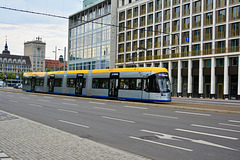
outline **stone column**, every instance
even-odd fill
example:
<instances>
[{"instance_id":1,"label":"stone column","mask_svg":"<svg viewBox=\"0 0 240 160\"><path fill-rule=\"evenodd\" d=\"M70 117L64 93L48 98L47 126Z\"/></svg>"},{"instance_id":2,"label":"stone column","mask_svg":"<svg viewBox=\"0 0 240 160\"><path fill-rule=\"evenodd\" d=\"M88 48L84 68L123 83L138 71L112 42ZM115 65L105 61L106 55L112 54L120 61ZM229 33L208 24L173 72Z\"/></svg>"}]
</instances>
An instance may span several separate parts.
<instances>
[{"instance_id":1,"label":"stone column","mask_svg":"<svg viewBox=\"0 0 240 160\"><path fill-rule=\"evenodd\" d=\"M210 98L215 99L216 82L215 69L215 59L213 56L211 59L211 87L210 94Z\"/></svg>"},{"instance_id":2,"label":"stone column","mask_svg":"<svg viewBox=\"0 0 240 160\"><path fill-rule=\"evenodd\" d=\"M188 97L191 98L192 98L192 61L190 58L188 61Z\"/></svg>"},{"instance_id":3,"label":"stone column","mask_svg":"<svg viewBox=\"0 0 240 160\"><path fill-rule=\"evenodd\" d=\"M199 97L202 98L203 98L203 60L201 57L199 60Z\"/></svg>"},{"instance_id":4,"label":"stone column","mask_svg":"<svg viewBox=\"0 0 240 160\"><path fill-rule=\"evenodd\" d=\"M178 60L178 83L177 87L178 85L177 90L177 96L180 97L182 96L182 83L181 70L182 69L181 64L181 60Z\"/></svg>"},{"instance_id":5,"label":"stone column","mask_svg":"<svg viewBox=\"0 0 240 160\"><path fill-rule=\"evenodd\" d=\"M163 66L163 62L161 60L160 63L159 67L162 68Z\"/></svg>"},{"instance_id":6,"label":"stone column","mask_svg":"<svg viewBox=\"0 0 240 160\"><path fill-rule=\"evenodd\" d=\"M169 77L171 84L173 83L172 80L172 62L170 60L168 63L168 71Z\"/></svg>"},{"instance_id":7,"label":"stone column","mask_svg":"<svg viewBox=\"0 0 240 160\"><path fill-rule=\"evenodd\" d=\"M223 96L225 100L228 100L229 94L229 77L228 72L229 60L228 56L224 56L224 94L223 92L224 95Z\"/></svg>"}]
</instances>

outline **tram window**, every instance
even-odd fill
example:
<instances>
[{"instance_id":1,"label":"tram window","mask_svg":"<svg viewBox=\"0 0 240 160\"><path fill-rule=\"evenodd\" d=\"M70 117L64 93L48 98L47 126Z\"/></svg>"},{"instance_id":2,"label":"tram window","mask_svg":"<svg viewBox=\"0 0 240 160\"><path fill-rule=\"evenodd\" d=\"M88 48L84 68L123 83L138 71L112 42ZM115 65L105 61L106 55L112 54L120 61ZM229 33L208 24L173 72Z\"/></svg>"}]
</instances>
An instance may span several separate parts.
<instances>
[{"instance_id":1,"label":"tram window","mask_svg":"<svg viewBox=\"0 0 240 160\"><path fill-rule=\"evenodd\" d=\"M109 89L108 88L109 79L100 78L102 79L97 78L93 78L92 83L92 88Z\"/></svg>"},{"instance_id":2,"label":"tram window","mask_svg":"<svg viewBox=\"0 0 240 160\"><path fill-rule=\"evenodd\" d=\"M36 79L36 84L34 85L39 86L43 86L44 82L44 79Z\"/></svg>"},{"instance_id":3,"label":"tram window","mask_svg":"<svg viewBox=\"0 0 240 160\"><path fill-rule=\"evenodd\" d=\"M84 78L83 81L83 86L81 87L85 88L86 86L86 78Z\"/></svg>"},{"instance_id":4,"label":"tram window","mask_svg":"<svg viewBox=\"0 0 240 160\"><path fill-rule=\"evenodd\" d=\"M55 79L55 87L62 87L62 78L57 78L59 79Z\"/></svg>"},{"instance_id":5,"label":"tram window","mask_svg":"<svg viewBox=\"0 0 240 160\"><path fill-rule=\"evenodd\" d=\"M128 79L124 78L126 79L120 79L120 84L119 88L122 89L137 90L141 90L142 80L143 79Z\"/></svg>"},{"instance_id":6,"label":"tram window","mask_svg":"<svg viewBox=\"0 0 240 160\"><path fill-rule=\"evenodd\" d=\"M148 91L151 92L160 92L159 89L159 87L156 79L156 75L154 75L150 76L147 80L148 80L147 86L148 84Z\"/></svg>"},{"instance_id":7,"label":"tram window","mask_svg":"<svg viewBox=\"0 0 240 160\"><path fill-rule=\"evenodd\" d=\"M76 79L74 78L68 78L67 81L67 87L71 87L75 88L75 83Z\"/></svg>"},{"instance_id":8,"label":"tram window","mask_svg":"<svg viewBox=\"0 0 240 160\"><path fill-rule=\"evenodd\" d=\"M31 83L31 79L24 79L24 85L30 85Z\"/></svg>"}]
</instances>

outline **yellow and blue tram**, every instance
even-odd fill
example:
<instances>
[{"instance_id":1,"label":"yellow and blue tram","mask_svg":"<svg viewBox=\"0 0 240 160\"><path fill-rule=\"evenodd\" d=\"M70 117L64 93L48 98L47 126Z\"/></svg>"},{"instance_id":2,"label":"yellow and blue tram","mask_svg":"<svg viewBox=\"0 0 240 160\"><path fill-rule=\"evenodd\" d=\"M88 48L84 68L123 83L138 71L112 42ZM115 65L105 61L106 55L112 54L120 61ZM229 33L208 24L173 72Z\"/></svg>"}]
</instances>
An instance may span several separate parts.
<instances>
[{"instance_id":1,"label":"yellow and blue tram","mask_svg":"<svg viewBox=\"0 0 240 160\"><path fill-rule=\"evenodd\" d=\"M81 96L94 97L105 98L124 99L128 100L151 101L159 101L170 102L171 100L170 83L167 69L163 68L153 67L141 67L137 68L123 68L109 69L87 70L66 71L46 72L29 72L24 74L23 79L23 90L26 91L48 93L61 94Z\"/></svg>"}]
</instances>

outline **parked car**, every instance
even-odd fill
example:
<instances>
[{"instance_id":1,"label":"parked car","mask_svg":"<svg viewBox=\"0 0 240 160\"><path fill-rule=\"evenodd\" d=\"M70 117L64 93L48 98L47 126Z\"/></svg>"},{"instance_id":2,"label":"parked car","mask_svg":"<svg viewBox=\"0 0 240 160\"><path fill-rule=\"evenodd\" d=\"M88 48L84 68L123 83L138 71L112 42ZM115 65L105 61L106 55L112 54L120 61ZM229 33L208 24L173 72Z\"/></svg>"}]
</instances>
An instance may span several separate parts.
<instances>
[{"instance_id":1,"label":"parked car","mask_svg":"<svg viewBox=\"0 0 240 160\"><path fill-rule=\"evenodd\" d=\"M20 83L15 83L17 84L13 87L16 89L22 89L22 84Z\"/></svg>"}]
</instances>

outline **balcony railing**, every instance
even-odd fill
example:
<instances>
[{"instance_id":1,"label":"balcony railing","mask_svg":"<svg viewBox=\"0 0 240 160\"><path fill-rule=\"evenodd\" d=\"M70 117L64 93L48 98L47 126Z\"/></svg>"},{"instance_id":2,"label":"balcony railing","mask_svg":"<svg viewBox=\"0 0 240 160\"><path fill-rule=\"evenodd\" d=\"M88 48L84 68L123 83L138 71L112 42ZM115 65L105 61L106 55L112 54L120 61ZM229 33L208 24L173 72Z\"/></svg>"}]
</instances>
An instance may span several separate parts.
<instances>
[{"instance_id":1,"label":"balcony railing","mask_svg":"<svg viewBox=\"0 0 240 160\"><path fill-rule=\"evenodd\" d=\"M183 27L184 31L186 29L189 29L190 25L189 22L188 24L184 24Z\"/></svg>"},{"instance_id":2,"label":"balcony railing","mask_svg":"<svg viewBox=\"0 0 240 160\"><path fill-rule=\"evenodd\" d=\"M170 54L162 54L162 59L168 59L170 56Z\"/></svg>"},{"instance_id":3,"label":"balcony railing","mask_svg":"<svg viewBox=\"0 0 240 160\"><path fill-rule=\"evenodd\" d=\"M118 59L118 63L123 63L124 61L124 59Z\"/></svg>"},{"instance_id":4,"label":"balcony railing","mask_svg":"<svg viewBox=\"0 0 240 160\"><path fill-rule=\"evenodd\" d=\"M139 57L139 61L145 61L145 57L144 56L140 56L142 57Z\"/></svg>"},{"instance_id":5,"label":"balcony railing","mask_svg":"<svg viewBox=\"0 0 240 160\"><path fill-rule=\"evenodd\" d=\"M140 24L140 26L145 26L145 21L141 21Z\"/></svg>"},{"instance_id":6,"label":"balcony railing","mask_svg":"<svg viewBox=\"0 0 240 160\"><path fill-rule=\"evenodd\" d=\"M213 54L213 49L207 49L203 50L203 55L209 55Z\"/></svg>"},{"instance_id":7,"label":"balcony railing","mask_svg":"<svg viewBox=\"0 0 240 160\"><path fill-rule=\"evenodd\" d=\"M221 31L223 32L218 32L218 39L222 39L225 38L225 32Z\"/></svg>"},{"instance_id":8,"label":"balcony railing","mask_svg":"<svg viewBox=\"0 0 240 160\"><path fill-rule=\"evenodd\" d=\"M175 12L173 15L173 18L179 18L180 17L180 13L179 12Z\"/></svg>"},{"instance_id":9,"label":"balcony railing","mask_svg":"<svg viewBox=\"0 0 240 160\"><path fill-rule=\"evenodd\" d=\"M152 60L153 58L153 56L151 55L147 55L146 58L146 60Z\"/></svg>"},{"instance_id":10,"label":"balcony railing","mask_svg":"<svg viewBox=\"0 0 240 160\"><path fill-rule=\"evenodd\" d=\"M178 58L180 54L178 53L172 53L171 56L171 58Z\"/></svg>"},{"instance_id":11,"label":"balcony railing","mask_svg":"<svg viewBox=\"0 0 240 160\"><path fill-rule=\"evenodd\" d=\"M231 20L235 20L240 19L240 13L232 13L232 15Z\"/></svg>"},{"instance_id":12,"label":"balcony railing","mask_svg":"<svg viewBox=\"0 0 240 160\"><path fill-rule=\"evenodd\" d=\"M194 22L194 25L192 26L196 27L200 27L201 25L201 21L197 21L199 22Z\"/></svg>"},{"instance_id":13,"label":"balcony railing","mask_svg":"<svg viewBox=\"0 0 240 160\"><path fill-rule=\"evenodd\" d=\"M147 49L151 49L152 47L152 43L147 43Z\"/></svg>"},{"instance_id":14,"label":"balcony railing","mask_svg":"<svg viewBox=\"0 0 240 160\"><path fill-rule=\"evenodd\" d=\"M133 39L137 39L138 37L138 35L137 34L133 34Z\"/></svg>"},{"instance_id":15,"label":"balcony railing","mask_svg":"<svg viewBox=\"0 0 240 160\"><path fill-rule=\"evenodd\" d=\"M227 6L226 5L225 0L222 0L218 2L217 5L218 8L223 7Z\"/></svg>"},{"instance_id":16,"label":"balcony railing","mask_svg":"<svg viewBox=\"0 0 240 160\"><path fill-rule=\"evenodd\" d=\"M170 40L165 40L163 44L163 46L169 46L170 44Z\"/></svg>"},{"instance_id":17,"label":"balcony railing","mask_svg":"<svg viewBox=\"0 0 240 160\"><path fill-rule=\"evenodd\" d=\"M149 14L151 12L153 12L153 6L150 6L148 9Z\"/></svg>"},{"instance_id":18,"label":"balcony railing","mask_svg":"<svg viewBox=\"0 0 240 160\"><path fill-rule=\"evenodd\" d=\"M183 16L188 16L190 13L190 9L185 9L183 13Z\"/></svg>"},{"instance_id":19,"label":"balcony railing","mask_svg":"<svg viewBox=\"0 0 240 160\"><path fill-rule=\"evenodd\" d=\"M200 7L196 7L193 9L194 13L198 13L201 12L201 7L199 6Z\"/></svg>"},{"instance_id":20,"label":"balcony railing","mask_svg":"<svg viewBox=\"0 0 240 160\"><path fill-rule=\"evenodd\" d=\"M213 21L212 22L212 18L207 18L205 22L206 22L205 25L212 25Z\"/></svg>"},{"instance_id":21,"label":"balcony railing","mask_svg":"<svg viewBox=\"0 0 240 160\"><path fill-rule=\"evenodd\" d=\"M184 44L186 44L190 42L186 41L186 37L183 37L182 42Z\"/></svg>"},{"instance_id":22,"label":"balcony railing","mask_svg":"<svg viewBox=\"0 0 240 160\"><path fill-rule=\"evenodd\" d=\"M134 17L137 17L138 15L138 11L134 11Z\"/></svg>"},{"instance_id":23,"label":"balcony railing","mask_svg":"<svg viewBox=\"0 0 240 160\"><path fill-rule=\"evenodd\" d=\"M208 33L204 34L204 40L212 40L212 34L211 33Z\"/></svg>"},{"instance_id":24,"label":"balcony railing","mask_svg":"<svg viewBox=\"0 0 240 160\"><path fill-rule=\"evenodd\" d=\"M239 29L235 29L233 30L232 28L231 33L231 37L238 36L240 35Z\"/></svg>"},{"instance_id":25,"label":"balcony railing","mask_svg":"<svg viewBox=\"0 0 240 160\"><path fill-rule=\"evenodd\" d=\"M123 42L124 41L124 37L120 37L119 40L119 42Z\"/></svg>"},{"instance_id":26,"label":"balcony railing","mask_svg":"<svg viewBox=\"0 0 240 160\"><path fill-rule=\"evenodd\" d=\"M199 50L193 50L191 56L200 56L201 55L201 51Z\"/></svg>"},{"instance_id":27,"label":"balcony railing","mask_svg":"<svg viewBox=\"0 0 240 160\"><path fill-rule=\"evenodd\" d=\"M170 18L170 14L166 14L164 20L169 20Z\"/></svg>"},{"instance_id":28,"label":"balcony railing","mask_svg":"<svg viewBox=\"0 0 240 160\"><path fill-rule=\"evenodd\" d=\"M131 51L131 46L127 47L126 46L126 50L127 52Z\"/></svg>"},{"instance_id":29,"label":"balcony railing","mask_svg":"<svg viewBox=\"0 0 240 160\"><path fill-rule=\"evenodd\" d=\"M140 15L141 13L141 15L146 14L146 9L141 9Z\"/></svg>"},{"instance_id":30,"label":"balcony railing","mask_svg":"<svg viewBox=\"0 0 240 160\"><path fill-rule=\"evenodd\" d=\"M228 47L228 52L239 52L240 50L240 46L232 46L234 47L230 46L232 47Z\"/></svg>"},{"instance_id":31,"label":"balcony railing","mask_svg":"<svg viewBox=\"0 0 240 160\"><path fill-rule=\"evenodd\" d=\"M191 1L189 0L183 0L183 3Z\"/></svg>"},{"instance_id":32,"label":"balcony railing","mask_svg":"<svg viewBox=\"0 0 240 160\"><path fill-rule=\"evenodd\" d=\"M145 44L140 44L140 48L145 48Z\"/></svg>"},{"instance_id":33,"label":"balcony railing","mask_svg":"<svg viewBox=\"0 0 240 160\"><path fill-rule=\"evenodd\" d=\"M120 48L119 50L119 54L120 53L124 52L124 48Z\"/></svg>"},{"instance_id":34,"label":"balcony railing","mask_svg":"<svg viewBox=\"0 0 240 160\"><path fill-rule=\"evenodd\" d=\"M205 5L205 10L208 11L206 10L211 10L213 8L213 4L211 3Z\"/></svg>"},{"instance_id":35,"label":"balcony railing","mask_svg":"<svg viewBox=\"0 0 240 160\"><path fill-rule=\"evenodd\" d=\"M179 25L175 25L173 28L173 32L179 31L180 27Z\"/></svg>"},{"instance_id":36,"label":"balcony railing","mask_svg":"<svg viewBox=\"0 0 240 160\"><path fill-rule=\"evenodd\" d=\"M127 41L131 40L131 36L127 36Z\"/></svg>"},{"instance_id":37,"label":"balcony railing","mask_svg":"<svg viewBox=\"0 0 240 160\"><path fill-rule=\"evenodd\" d=\"M193 40L193 42L197 42L201 40L201 36L199 35L194 35Z\"/></svg>"},{"instance_id":38,"label":"balcony railing","mask_svg":"<svg viewBox=\"0 0 240 160\"><path fill-rule=\"evenodd\" d=\"M215 54L224 53L226 53L226 48L216 48L215 50Z\"/></svg>"},{"instance_id":39,"label":"balcony railing","mask_svg":"<svg viewBox=\"0 0 240 160\"><path fill-rule=\"evenodd\" d=\"M141 33L140 34L140 38L145 38L145 32Z\"/></svg>"},{"instance_id":40,"label":"balcony railing","mask_svg":"<svg viewBox=\"0 0 240 160\"><path fill-rule=\"evenodd\" d=\"M128 13L127 16L128 19L132 18L132 13Z\"/></svg>"},{"instance_id":41,"label":"balcony railing","mask_svg":"<svg viewBox=\"0 0 240 160\"><path fill-rule=\"evenodd\" d=\"M177 5L180 4L180 0L173 0L173 5Z\"/></svg>"},{"instance_id":42,"label":"balcony railing","mask_svg":"<svg viewBox=\"0 0 240 160\"><path fill-rule=\"evenodd\" d=\"M164 33L169 33L170 31L170 27L166 27L164 30Z\"/></svg>"},{"instance_id":43,"label":"balcony railing","mask_svg":"<svg viewBox=\"0 0 240 160\"><path fill-rule=\"evenodd\" d=\"M218 21L216 22L221 23L226 21L226 16L219 16L218 19Z\"/></svg>"},{"instance_id":44,"label":"balcony railing","mask_svg":"<svg viewBox=\"0 0 240 160\"><path fill-rule=\"evenodd\" d=\"M162 4L157 4L155 9L158 10L160 10L162 8Z\"/></svg>"},{"instance_id":45,"label":"balcony railing","mask_svg":"<svg viewBox=\"0 0 240 160\"><path fill-rule=\"evenodd\" d=\"M159 59L161 59L161 55L154 55L154 60Z\"/></svg>"},{"instance_id":46,"label":"balcony railing","mask_svg":"<svg viewBox=\"0 0 240 160\"><path fill-rule=\"evenodd\" d=\"M178 39L173 39L173 43L172 41L173 45L178 45L179 43L178 44Z\"/></svg>"},{"instance_id":47,"label":"balcony railing","mask_svg":"<svg viewBox=\"0 0 240 160\"><path fill-rule=\"evenodd\" d=\"M181 55L181 57L186 57L190 56L190 53L188 52L182 52Z\"/></svg>"},{"instance_id":48,"label":"balcony railing","mask_svg":"<svg viewBox=\"0 0 240 160\"><path fill-rule=\"evenodd\" d=\"M138 28L138 23L134 23L133 26L134 28Z\"/></svg>"},{"instance_id":49,"label":"balcony railing","mask_svg":"<svg viewBox=\"0 0 240 160\"><path fill-rule=\"evenodd\" d=\"M161 17L156 17L155 22L156 23L162 22L161 21Z\"/></svg>"},{"instance_id":50,"label":"balcony railing","mask_svg":"<svg viewBox=\"0 0 240 160\"><path fill-rule=\"evenodd\" d=\"M164 8L166 8L171 6L171 2L169 1L167 2L165 2Z\"/></svg>"},{"instance_id":51,"label":"balcony railing","mask_svg":"<svg viewBox=\"0 0 240 160\"><path fill-rule=\"evenodd\" d=\"M161 46L161 42L155 42L155 48L160 48Z\"/></svg>"},{"instance_id":52,"label":"balcony railing","mask_svg":"<svg viewBox=\"0 0 240 160\"><path fill-rule=\"evenodd\" d=\"M137 49L137 45L133 45L132 48L133 51L136 51Z\"/></svg>"},{"instance_id":53,"label":"balcony railing","mask_svg":"<svg viewBox=\"0 0 240 160\"><path fill-rule=\"evenodd\" d=\"M234 4L240 2L239 0L230 0L230 4Z\"/></svg>"},{"instance_id":54,"label":"balcony railing","mask_svg":"<svg viewBox=\"0 0 240 160\"><path fill-rule=\"evenodd\" d=\"M153 24L153 19L148 19L148 25Z\"/></svg>"}]
</instances>

